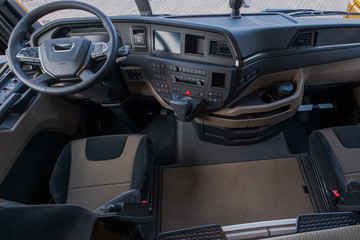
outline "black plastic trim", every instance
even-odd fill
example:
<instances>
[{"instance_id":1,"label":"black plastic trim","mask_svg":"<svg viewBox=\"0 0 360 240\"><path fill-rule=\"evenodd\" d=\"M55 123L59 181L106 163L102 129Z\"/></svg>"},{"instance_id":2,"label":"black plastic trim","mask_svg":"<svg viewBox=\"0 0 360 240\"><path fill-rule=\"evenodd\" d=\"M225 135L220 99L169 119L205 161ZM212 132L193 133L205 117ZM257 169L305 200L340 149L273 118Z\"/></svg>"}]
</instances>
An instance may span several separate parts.
<instances>
[{"instance_id":1,"label":"black plastic trim","mask_svg":"<svg viewBox=\"0 0 360 240\"><path fill-rule=\"evenodd\" d=\"M197 135L201 140L208 142L230 146L245 145L259 143L280 133L283 128L286 124L287 120L271 125L261 127L245 128L229 128L213 126L202 124L192 120L192 124Z\"/></svg>"}]
</instances>

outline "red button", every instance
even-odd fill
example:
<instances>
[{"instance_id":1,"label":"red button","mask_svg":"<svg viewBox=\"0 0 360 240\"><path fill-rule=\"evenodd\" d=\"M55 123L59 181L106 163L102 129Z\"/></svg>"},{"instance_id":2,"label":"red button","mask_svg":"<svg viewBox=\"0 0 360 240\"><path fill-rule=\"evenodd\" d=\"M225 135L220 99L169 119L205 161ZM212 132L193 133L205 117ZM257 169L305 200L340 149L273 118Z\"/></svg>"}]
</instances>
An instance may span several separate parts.
<instances>
[{"instance_id":1,"label":"red button","mask_svg":"<svg viewBox=\"0 0 360 240\"><path fill-rule=\"evenodd\" d=\"M191 95L190 91L188 90L186 90L185 94L187 95Z\"/></svg>"},{"instance_id":2,"label":"red button","mask_svg":"<svg viewBox=\"0 0 360 240\"><path fill-rule=\"evenodd\" d=\"M340 195L338 191L339 190L333 190L333 194L337 197L340 197Z\"/></svg>"}]
</instances>

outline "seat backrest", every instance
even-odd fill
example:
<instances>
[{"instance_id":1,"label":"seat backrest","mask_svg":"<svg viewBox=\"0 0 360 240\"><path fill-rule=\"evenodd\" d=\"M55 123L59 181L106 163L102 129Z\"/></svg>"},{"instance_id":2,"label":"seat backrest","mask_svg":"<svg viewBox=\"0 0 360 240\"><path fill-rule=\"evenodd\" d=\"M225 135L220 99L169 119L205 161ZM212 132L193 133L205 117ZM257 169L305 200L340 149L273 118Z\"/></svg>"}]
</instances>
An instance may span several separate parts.
<instances>
[{"instance_id":1,"label":"seat backrest","mask_svg":"<svg viewBox=\"0 0 360 240\"><path fill-rule=\"evenodd\" d=\"M103 136L77 140L70 143L65 147L56 164L50 182L50 189L56 203L66 203L79 205L89 209L94 209L115 197L131 189L135 189L140 190L144 182L147 165L148 156L147 142L146 137L142 135L114 135L112 136Z\"/></svg>"}]
</instances>

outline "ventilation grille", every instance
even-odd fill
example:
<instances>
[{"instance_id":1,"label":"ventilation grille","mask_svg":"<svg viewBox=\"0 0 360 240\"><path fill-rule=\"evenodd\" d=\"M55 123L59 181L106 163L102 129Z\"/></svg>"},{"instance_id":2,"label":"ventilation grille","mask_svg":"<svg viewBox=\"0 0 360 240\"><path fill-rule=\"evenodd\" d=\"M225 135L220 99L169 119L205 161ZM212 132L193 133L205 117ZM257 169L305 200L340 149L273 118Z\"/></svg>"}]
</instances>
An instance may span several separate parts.
<instances>
[{"instance_id":1,"label":"ventilation grille","mask_svg":"<svg viewBox=\"0 0 360 240\"><path fill-rule=\"evenodd\" d=\"M298 33L295 37L295 38L290 47L296 47L313 46L314 44L314 32L301 32L303 33Z\"/></svg>"},{"instance_id":2,"label":"ventilation grille","mask_svg":"<svg viewBox=\"0 0 360 240\"><path fill-rule=\"evenodd\" d=\"M232 55L230 50L226 42L216 41L211 41L210 44L210 51L209 53L210 55L219 56L232 58Z\"/></svg>"}]
</instances>

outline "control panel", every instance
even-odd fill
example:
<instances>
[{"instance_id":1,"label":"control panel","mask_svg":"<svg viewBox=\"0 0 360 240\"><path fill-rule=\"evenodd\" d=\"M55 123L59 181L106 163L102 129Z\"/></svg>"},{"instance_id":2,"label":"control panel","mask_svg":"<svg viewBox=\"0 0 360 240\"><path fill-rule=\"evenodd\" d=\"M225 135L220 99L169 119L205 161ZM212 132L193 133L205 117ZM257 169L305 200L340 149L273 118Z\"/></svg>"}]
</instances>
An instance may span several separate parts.
<instances>
[{"instance_id":1,"label":"control panel","mask_svg":"<svg viewBox=\"0 0 360 240\"><path fill-rule=\"evenodd\" d=\"M20 83L20 80L11 74L9 73L11 73L10 69L6 69L2 74L0 77L0 105L4 103L5 101L14 90Z\"/></svg>"},{"instance_id":2,"label":"control panel","mask_svg":"<svg viewBox=\"0 0 360 240\"><path fill-rule=\"evenodd\" d=\"M189 64L188 62L174 61L157 58L153 57L150 61L151 67L151 83L157 93L165 99L171 99L185 97L191 97L197 99L203 99L208 106L220 107L225 101L229 93L231 82L234 77L236 72L234 68L229 67L215 66L217 65L212 66L203 64Z\"/></svg>"},{"instance_id":3,"label":"control panel","mask_svg":"<svg viewBox=\"0 0 360 240\"><path fill-rule=\"evenodd\" d=\"M205 84L207 83L207 78L206 80L207 70L189 68L185 67L181 67L174 65L170 65L169 68L171 75L171 82L174 84L182 84L186 85L191 86L200 90L205 88Z\"/></svg>"}]
</instances>

